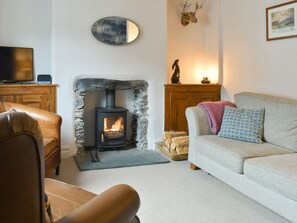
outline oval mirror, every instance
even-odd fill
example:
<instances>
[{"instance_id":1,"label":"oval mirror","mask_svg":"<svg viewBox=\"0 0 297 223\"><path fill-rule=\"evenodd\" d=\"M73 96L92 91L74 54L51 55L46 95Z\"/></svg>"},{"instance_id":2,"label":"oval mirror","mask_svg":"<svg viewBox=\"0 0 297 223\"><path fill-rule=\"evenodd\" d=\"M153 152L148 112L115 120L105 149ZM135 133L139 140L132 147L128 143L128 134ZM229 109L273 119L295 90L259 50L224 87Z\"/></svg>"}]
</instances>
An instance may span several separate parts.
<instances>
[{"instance_id":1,"label":"oval mirror","mask_svg":"<svg viewBox=\"0 0 297 223\"><path fill-rule=\"evenodd\" d=\"M100 41L107 44L112 45L123 45L129 43L130 43L135 40L139 35L139 29L135 23L130 20L124 18L118 17L105 17L95 22L92 27L92 33L95 38Z\"/></svg>"}]
</instances>

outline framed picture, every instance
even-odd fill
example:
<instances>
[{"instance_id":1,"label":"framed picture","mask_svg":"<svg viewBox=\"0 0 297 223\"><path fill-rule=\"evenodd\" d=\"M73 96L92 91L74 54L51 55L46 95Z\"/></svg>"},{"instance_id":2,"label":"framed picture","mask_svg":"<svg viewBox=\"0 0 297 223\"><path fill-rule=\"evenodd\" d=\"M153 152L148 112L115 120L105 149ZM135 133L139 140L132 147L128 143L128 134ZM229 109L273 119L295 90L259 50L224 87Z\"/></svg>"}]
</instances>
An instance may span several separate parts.
<instances>
[{"instance_id":1,"label":"framed picture","mask_svg":"<svg viewBox=\"0 0 297 223\"><path fill-rule=\"evenodd\" d=\"M297 0L294 0L289 2L273 6L266 8L266 39L267 41L280 39L297 37Z\"/></svg>"}]
</instances>

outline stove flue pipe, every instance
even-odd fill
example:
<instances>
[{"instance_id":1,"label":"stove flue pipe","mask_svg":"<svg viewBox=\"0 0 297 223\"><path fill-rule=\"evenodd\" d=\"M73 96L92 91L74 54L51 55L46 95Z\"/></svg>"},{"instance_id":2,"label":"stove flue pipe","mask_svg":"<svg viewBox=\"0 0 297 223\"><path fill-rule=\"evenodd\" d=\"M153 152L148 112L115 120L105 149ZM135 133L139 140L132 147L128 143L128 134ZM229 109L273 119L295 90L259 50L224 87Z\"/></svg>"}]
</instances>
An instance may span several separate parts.
<instances>
[{"instance_id":1,"label":"stove flue pipe","mask_svg":"<svg viewBox=\"0 0 297 223\"><path fill-rule=\"evenodd\" d=\"M115 97L115 89L106 89L106 108L116 108Z\"/></svg>"}]
</instances>

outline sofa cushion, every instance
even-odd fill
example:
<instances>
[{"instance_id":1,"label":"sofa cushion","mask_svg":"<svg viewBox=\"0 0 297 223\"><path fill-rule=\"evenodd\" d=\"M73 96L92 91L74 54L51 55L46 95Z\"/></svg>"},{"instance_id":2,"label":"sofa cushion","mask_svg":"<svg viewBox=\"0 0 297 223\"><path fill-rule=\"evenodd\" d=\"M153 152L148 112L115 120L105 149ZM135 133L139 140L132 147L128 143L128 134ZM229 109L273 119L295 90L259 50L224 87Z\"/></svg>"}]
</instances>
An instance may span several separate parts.
<instances>
[{"instance_id":1,"label":"sofa cushion","mask_svg":"<svg viewBox=\"0 0 297 223\"><path fill-rule=\"evenodd\" d=\"M264 127L264 131L263 136L265 141L283 147L290 149L297 152L297 101L288 98L278 97L261 94L247 92L237 93L234 97L237 108L246 109L258 109L265 108Z\"/></svg>"},{"instance_id":2,"label":"sofa cushion","mask_svg":"<svg viewBox=\"0 0 297 223\"><path fill-rule=\"evenodd\" d=\"M293 200L297 201L297 154L280 155L265 157L250 159L246 160L244 166L244 172L245 176L267 188L279 193Z\"/></svg>"},{"instance_id":3,"label":"sofa cushion","mask_svg":"<svg viewBox=\"0 0 297 223\"><path fill-rule=\"evenodd\" d=\"M243 173L243 164L246 159L256 157L261 157L273 155L286 154L292 154L292 151L282 147L267 143L258 144L246 142L219 137L215 135L203 135L196 138L195 141L196 148L199 153L215 161L221 165L237 173Z\"/></svg>"},{"instance_id":4,"label":"sofa cushion","mask_svg":"<svg viewBox=\"0 0 297 223\"><path fill-rule=\"evenodd\" d=\"M226 106L225 107L223 118L220 131L219 130L218 136L232 139L237 140L256 143L263 143L262 139L263 131L264 109L252 110L247 110L234 108Z\"/></svg>"},{"instance_id":5,"label":"sofa cushion","mask_svg":"<svg viewBox=\"0 0 297 223\"><path fill-rule=\"evenodd\" d=\"M51 209L53 216L54 221L55 221L61 218L70 213L82 205L96 196L96 195L90 192L78 187L48 178L45 178L44 185L45 183L45 191L51 204Z\"/></svg>"},{"instance_id":6,"label":"sofa cushion","mask_svg":"<svg viewBox=\"0 0 297 223\"><path fill-rule=\"evenodd\" d=\"M43 138L44 150L44 156L47 157L47 156L58 148L58 142L56 138Z\"/></svg>"}]
</instances>

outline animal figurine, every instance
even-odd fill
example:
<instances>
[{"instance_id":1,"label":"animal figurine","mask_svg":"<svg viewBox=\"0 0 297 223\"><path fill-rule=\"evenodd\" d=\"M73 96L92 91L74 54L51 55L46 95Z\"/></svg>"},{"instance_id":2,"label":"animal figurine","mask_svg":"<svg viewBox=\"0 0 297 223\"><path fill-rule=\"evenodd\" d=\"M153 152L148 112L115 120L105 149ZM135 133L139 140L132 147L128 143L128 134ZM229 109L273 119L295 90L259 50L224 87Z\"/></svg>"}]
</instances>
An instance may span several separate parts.
<instances>
[{"instance_id":1,"label":"animal figurine","mask_svg":"<svg viewBox=\"0 0 297 223\"><path fill-rule=\"evenodd\" d=\"M180 69L178 63L179 63L179 59L176 59L173 64L172 67L173 70L174 68L174 73L172 75L171 79L171 83L180 84Z\"/></svg>"}]
</instances>

